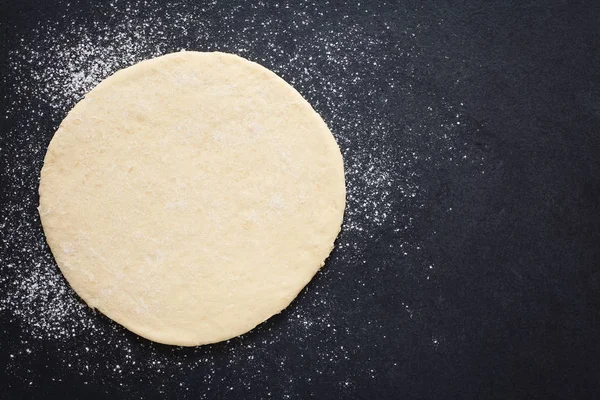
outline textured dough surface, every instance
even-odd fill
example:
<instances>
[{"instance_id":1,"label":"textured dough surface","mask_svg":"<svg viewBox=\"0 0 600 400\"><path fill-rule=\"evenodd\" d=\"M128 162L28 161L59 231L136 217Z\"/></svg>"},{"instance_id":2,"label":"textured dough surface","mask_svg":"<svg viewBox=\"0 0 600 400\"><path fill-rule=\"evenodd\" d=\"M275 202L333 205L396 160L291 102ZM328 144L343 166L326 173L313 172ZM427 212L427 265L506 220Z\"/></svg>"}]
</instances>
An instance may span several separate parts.
<instances>
[{"instance_id":1,"label":"textured dough surface","mask_svg":"<svg viewBox=\"0 0 600 400\"><path fill-rule=\"evenodd\" d=\"M332 249L342 221L345 204L345 187L342 155L326 124L298 92L269 70L237 56L221 53L179 52L142 62L113 74L85 96L64 119L50 143L41 173L39 210L47 241L65 278L86 303L137 334L157 342L189 346L217 342L243 334L288 306L323 264Z\"/></svg>"}]
</instances>

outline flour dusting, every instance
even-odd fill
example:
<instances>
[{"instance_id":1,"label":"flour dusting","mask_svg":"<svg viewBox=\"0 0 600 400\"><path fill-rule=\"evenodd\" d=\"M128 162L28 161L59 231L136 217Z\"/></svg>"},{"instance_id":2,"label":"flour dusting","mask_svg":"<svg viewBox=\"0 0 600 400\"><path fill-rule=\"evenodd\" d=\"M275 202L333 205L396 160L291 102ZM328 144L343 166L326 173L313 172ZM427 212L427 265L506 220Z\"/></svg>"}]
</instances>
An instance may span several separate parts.
<instances>
[{"instance_id":1,"label":"flour dusting","mask_svg":"<svg viewBox=\"0 0 600 400\"><path fill-rule=\"evenodd\" d=\"M19 38L8 55L9 73L7 131L0 144L0 169L11 195L0 216L0 315L21 327L16 350L8 354L7 375L36 384L35 377L27 373L29 356L49 349L60 355L63 369L78 372L87 380L94 374L117 386L150 374L173 376L172 383L160 383L158 394L174 388L184 396L188 388L177 375L203 368L197 376L207 387L201 398L215 397L233 384L216 372L230 367L241 371L235 386L265 388L265 397L292 398L298 359L312 366L315 374L334 381L342 392L352 390L360 376L375 380L385 372L376 358L357 368L356 376L336 376L336 365L353 362L355 355L366 351L354 338L379 334L383 323L366 313L363 326L352 326L344 313L376 295L376 275L400 266L395 265L370 267L368 254L383 235L394 235L397 259L406 259L425 282L435 277L437 266L426 260L423 239L412 236L414 226L423 223L423 212L431 198L424 181L438 170L469 167L483 174L484 153L468 157L460 133L470 122L461 115L465 104L450 104L436 96L428 104L416 88L424 85L415 78L414 63L424 53L417 40L422 26L406 32L393 32L393 21L386 20L374 27L343 15L324 15L316 4L306 3L292 9L286 4L260 2L219 7L216 1L202 5L184 3L173 5L151 0L128 3L119 1L97 6L97 14L84 18L68 7L62 21L40 21L37 27ZM347 207L342 232L326 267L282 316L277 316L246 335L223 344L192 349L166 348L136 337L83 304L63 279L44 241L36 208L39 174L48 142L65 114L96 84L120 69L145 59L182 49L231 52L257 62L279 74L297 89L326 120L343 153L347 183ZM411 322L420 319L418 308L403 301L398 313ZM270 386L263 374L275 365L285 386ZM266 351L281 345L295 348L296 359ZM355 294L350 298L339 298L333 288L339 285ZM117 349L120 360L103 356L105 347ZM443 339L434 333L431 340L435 348L443 347ZM273 17L264 18L266 8Z\"/></svg>"}]
</instances>

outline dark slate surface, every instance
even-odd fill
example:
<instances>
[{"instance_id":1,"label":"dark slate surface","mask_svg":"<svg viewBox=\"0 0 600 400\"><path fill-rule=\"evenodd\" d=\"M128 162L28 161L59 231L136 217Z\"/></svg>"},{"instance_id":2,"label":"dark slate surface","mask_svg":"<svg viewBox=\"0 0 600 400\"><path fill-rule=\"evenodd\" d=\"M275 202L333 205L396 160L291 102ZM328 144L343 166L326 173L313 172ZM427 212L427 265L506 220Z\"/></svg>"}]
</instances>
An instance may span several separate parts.
<instances>
[{"instance_id":1,"label":"dark slate surface","mask_svg":"<svg viewBox=\"0 0 600 400\"><path fill-rule=\"evenodd\" d=\"M386 149L393 186L389 199L391 218L368 225L357 211L353 222L370 231L360 235L348 227L338 242L352 246L334 251L325 269L290 308L240 339L194 349L175 349L150 343L89 312L89 318L97 319L99 340L76 334L65 340L29 334L27 324L14 315L22 303L5 301L0 313L0 398L364 398L598 398L600 375L600 3L558 1L438 2L426 6L417 1L390 3L371 1L349 7L341 2L241 4L220 1L214 4L173 3L165 9L153 2L131 4L141 17L179 11L205 24L177 37L166 23L162 52L184 49L234 51L277 71L315 105L346 151L346 164L359 157L364 146L374 153ZM55 23L56 32L67 31L69 24L103 30L124 19L125 2L25 1L1 1L0 12L1 85L0 174L1 291L8 294L32 261L20 256L20 241L9 233L24 218L32 222L36 240L43 238L35 212L37 183L43 152L29 152L31 142L44 149L71 103L40 121L41 133L29 130L21 119L34 118L28 92L14 90L26 77L16 77L8 64L9 51L22 53L20 38L52 44L52 37L27 37L34 29ZM350 45L336 52L361 61L362 35L377 38L365 59L381 63L376 73L350 59L347 70L336 70L327 60L324 47L308 40L321 30L326 38L335 29ZM407 173L417 174L418 201L411 201L397 187ZM296 54L319 78L301 80L300 69L281 61ZM451 126L455 149L446 151L437 138L450 121L462 122ZM236 46L236 33L249 26L250 47L241 52ZM11 179L17 155L31 161L31 168L19 169L23 180ZM419 155L408 171L402 161L408 147ZM299 315L315 321L303 331L290 322ZM312 22L308 28L291 29L294 19L309 16ZM375 118L387 133L366 137ZM364 79L352 85L346 77L357 67ZM341 98L333 97L327 84L344 89ZM455 164L449 158L465 157L479 162ZM42 68L51 68L49 55L41 55ZM273 55L270 43L283 50L281 56ZM23 213L10 212L24 201ZM355 134L346 125L358 120ZM271 20L264 32L258 21ZM400 229L409 217L410 230ZM82 349L95 345L93 355Z\"/></svg>"}]
</instances>

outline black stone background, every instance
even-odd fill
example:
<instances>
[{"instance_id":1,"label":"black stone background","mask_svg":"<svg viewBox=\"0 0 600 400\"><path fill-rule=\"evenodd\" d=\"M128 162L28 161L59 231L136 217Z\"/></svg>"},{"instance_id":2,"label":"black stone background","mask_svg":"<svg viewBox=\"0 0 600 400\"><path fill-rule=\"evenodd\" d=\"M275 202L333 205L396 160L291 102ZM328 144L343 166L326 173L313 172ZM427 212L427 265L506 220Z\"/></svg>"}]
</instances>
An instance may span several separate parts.
<instances>
[{"instance_id":1,"label":"black stone background","mask_svg":"<svg viewBox=\"0 0 600 400\"><path fill-rule=\"evenodd\" d=\"M263 365L251 385L239 384L251 367L243 362L227 363L236 348L277 330L294 311L287 310L243 338L196 349L177 349L152 344L126 332L142 360L146 352L165 352L186 362L209 355L214 361L211 384L200 378L210 372L201 364L180 374L176 365L157 375L152 371L130 378L68 369L59 361L83 343L77 340L61 348L45 342L32 344L42 349L28 362L27 377L0 372L0 399L41 398L347 398L500 398L599 398L600 391L600 5L599 1L437 1L427 5L417 1L387 2L370 1L349 5L338 2L320 2L315 5L267 2L257 10L240 1L241 12L288 16L297 8L313 14L316 29L329 23L344 24L339 14L375 35L386 20L393 28L381 36L384 51L394 51L393 43L404 41L402 31L421 25L417 43L422 55L409 66L411 74L395 77L400 81L410 80L415 88L410 103L401 98L385 110L398 134L385 138L400 147L402 124L421 119L423 108L432 103L466 104L460 111L467 126L460 131L465 154L485 152L485 176L468 168L423 172L420 183L427 194L412 235L419 237L427 253L420 256L437 266L431 281L424 285L406 260L390 244L401 241L391 223L374 230L372 238L365 238L366 263L360 267L344 264L335 251L327 264L328 273L316 275L315 284L338 300L331 318L341 318L350 331L345 340L325 341L326 331L298 344L293 334L271 347L259 346ZM83 24L95 14L110 24L105 2L71 0L69 8L66 1L0 1L0 63L1 87L0 151L2 167L11 164L10 129L20 121L3 117L8 102L14 100L6 64L8 51L20 45L13 38L25 34L41 21L60 21L66 9L74 23ZM25 332L8 317L0 315L0 368L8 363L7 354L16 351ZM26 195L11 187L4 168L0 172L0 209ZM350 359L328 367L322 355L341 343L352 350ZM219 30L220 12L234 6L230 1L218 2L204 17ZM315 106L335 132L335 117L324 101ZM117 363L122 354L109 347L94 356ZM49 119L41 141L47 144L61 117ZM301 308L314 295L309 287L291 307ZM419 315L412 320L401 309L401 300L414 307ZM385 79L364 82L355 92L367 91L367 85L386 85ZM197 43L196 48L229 49L218 43ZM189 46L191 38L182 38L180 43L170 43L171 50ZM296 50L289 41L281 42L286 54ZM0 247L6 261L11 258L11 247ZM412 143L425 156L428 143ZM439 332L440 344L433 347L431 332ZM366 321L378 321L377 330L364 328ZM248 57L260 59L260 43ZM28 178L37 181L39 170L33 167ZM362 290L361 302L346 301ZM277 361L283 355L288 361L283 368ZM339 385L348 377L352 380L348 388ZM352 284L360 279L366 286L361 289ZM286 20L272 29L286 29ZM335 279L336 271L343 271L343 279ZM358 105L356 112L373 112ZM325 372L315 374L315 364ZM107 327L112 322L99 316ZM378 371L373 377L366 368ZM318 65L321 55L313 54Z\"/></svg>"}]
</instances>

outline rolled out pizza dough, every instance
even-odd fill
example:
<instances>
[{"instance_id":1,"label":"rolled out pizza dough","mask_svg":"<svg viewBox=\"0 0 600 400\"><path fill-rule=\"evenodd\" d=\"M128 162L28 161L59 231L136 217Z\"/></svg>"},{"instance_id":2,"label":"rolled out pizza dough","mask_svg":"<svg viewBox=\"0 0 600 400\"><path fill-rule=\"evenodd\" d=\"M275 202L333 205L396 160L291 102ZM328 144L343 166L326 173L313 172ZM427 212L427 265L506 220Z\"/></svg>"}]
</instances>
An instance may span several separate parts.
<instances>
[{"instance_id":1,"label":"rolled out pizza dough","mask_svg":"<svg viewBox=\"0 0 600 400\"><path fill-rule=\"evenodd\" d=\"M92 90L68 113L49 145L41 173L39 211L47 240L59 267L70 284L87 304L139 335L161 343L189 346L218 342L245 333L288 306L324 263L340 230L345 204L345 187L342 155L326 124L297 91L269 70L237 56L221 53L179 52L145 61L115 73Z\"/></svg>"}]
</instances>

